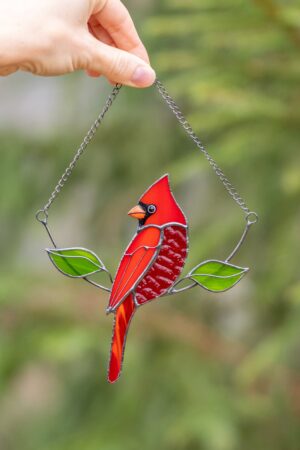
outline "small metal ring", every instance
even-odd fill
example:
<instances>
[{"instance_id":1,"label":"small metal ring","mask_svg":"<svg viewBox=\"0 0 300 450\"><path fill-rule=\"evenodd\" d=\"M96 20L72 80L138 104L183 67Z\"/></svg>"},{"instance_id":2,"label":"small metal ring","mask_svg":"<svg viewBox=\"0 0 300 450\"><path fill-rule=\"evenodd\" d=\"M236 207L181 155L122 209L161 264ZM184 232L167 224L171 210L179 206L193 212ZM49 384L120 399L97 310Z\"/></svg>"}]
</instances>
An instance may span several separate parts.
<instances>
[{"instance_id":1,"label":"small metal ring","mask_svg":"<svg viewBox=\"0 0 300 450\"><path fill-rule=\"evenodd\" d=\"M41 209L39 210L38 210L36 214L36 218L39 222L43 224L47 224L48 216L48 212L46 210L42 209Z\"/></svg>"},{"instance_id":2,"label":"small metal ring","mask_svg":"<svg viewBox=\"0 0 300 450\"><path fill-rule=\"evenodd\" d=\"M248 225L252 225L258 222L259 218L257 214L258 213L256 213L252 211L250 211L246 216L246 220Z\"/></svg>"}]
</instances>

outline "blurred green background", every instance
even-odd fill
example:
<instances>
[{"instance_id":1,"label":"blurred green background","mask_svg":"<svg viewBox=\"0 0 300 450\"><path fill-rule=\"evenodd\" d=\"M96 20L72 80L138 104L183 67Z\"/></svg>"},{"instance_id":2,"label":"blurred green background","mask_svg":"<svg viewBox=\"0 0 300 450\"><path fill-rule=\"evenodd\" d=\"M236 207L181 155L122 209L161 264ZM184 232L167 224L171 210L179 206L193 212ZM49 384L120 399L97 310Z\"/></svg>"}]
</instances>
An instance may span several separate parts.
<instances>
[{"instance_id":1,"label":"blurred green background","mask_svg":"<svg viewBox=\"0 0 300 450\"><path fill-rule=\"evenodd\" d=\"M300 9L297 0L133 0L127 2L159 76L179 103L206 146L260 217L259 225L252 229L246 244L233 261L252 270L239 285L225 294L212 295L199 288L180 295L150 303L139 310L134 319L129 333L122 377L116 385L107 385L106 372L113 317L104 315L108 296L81 281L62 277L51 265L43 249L49 245L46 235L34 218L35 211L41 207L98 112L111 88L105 81L90 79L81 73L47 80L19 73L1 80L0 131L1 153L0 176L0 224L0 450L157 450L298 450L300 446L300 276L300 207L300 111ZM205 160L182 131L155 89L139 90L124 88L106 118L101 129L51 212L50 225L59 246L84 246L97 252L114 274L120 257L136 226L125 214L147 186L164 173L169 172L176 196L191 222L190 252L187 269L207 258L224 258L231 251L243 228L243 215L224 190Z\"/></svg>"}]
</instances>

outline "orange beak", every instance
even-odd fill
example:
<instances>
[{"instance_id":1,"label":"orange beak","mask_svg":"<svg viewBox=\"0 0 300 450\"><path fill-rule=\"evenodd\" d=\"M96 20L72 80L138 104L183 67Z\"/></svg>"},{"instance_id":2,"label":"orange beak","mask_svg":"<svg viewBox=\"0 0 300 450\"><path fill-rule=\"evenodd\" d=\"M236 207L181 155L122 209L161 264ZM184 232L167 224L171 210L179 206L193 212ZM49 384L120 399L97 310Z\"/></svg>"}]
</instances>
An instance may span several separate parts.
<instances>
[{"instance_id":1,"label":"orange beak","mask_svg":"<svg viewBox=\"0 0 300 450\"><path fill-rule=\"evenodd\" d=\"M138 205L134 207L128 212L128 215L134 218L141 220L145 218L146 214L145 210L139 205Z\"/></svg>"}]
</instances>

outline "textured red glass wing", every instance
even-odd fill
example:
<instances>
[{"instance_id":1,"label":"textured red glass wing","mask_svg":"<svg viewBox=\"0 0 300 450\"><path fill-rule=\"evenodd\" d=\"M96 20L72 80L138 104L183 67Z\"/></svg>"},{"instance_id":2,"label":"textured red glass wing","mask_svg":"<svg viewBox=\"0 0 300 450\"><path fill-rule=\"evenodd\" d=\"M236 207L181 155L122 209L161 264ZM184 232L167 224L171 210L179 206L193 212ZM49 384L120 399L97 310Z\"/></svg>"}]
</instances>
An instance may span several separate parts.
<instances>
[{"instance_id":1,"label":"textured red glass wing","mask_svg":"<svg viewBox=\"0 0 300 450\"><path fill-rule=\"evenodd\" d=\"M139 304L142 304L154 299L164 294L174 283L180 274L184 266L187 255L188 248L187 229L179 226L169 226L164 229L164 232L162 244L156 259L150 269L141 281L136 288L136 299Z\"/></svg>"},{"instance_id":2,"label":"textured red glass wing","mask_svg":"<svg viewBox=\"0 0 300 450\"><path fill-rule=\"evenodd\" d=\"M115 320L112 341L110 358L108 372L108 381L112 383L116 381L119 378L122 366L124 352L126 339L129 325L134 313L136 308L133 300L132 295L129 295L121 305L117 309L115 315Z\"/></svg>"},{"instance_id":3,"label":"textured red glass wing","mask_svg":"<svg viewBox=\"0 0 300 450\"><path fill-rule=\"evenodd\" d=\"M147 269L151 263L151 262L159 244L161 231L157 228L151 227L139 232L130 244L123 257L116 275L111 294L109 304L109 308L114 308L131 292L137 281Z\"/></svg>"}]
</instances>

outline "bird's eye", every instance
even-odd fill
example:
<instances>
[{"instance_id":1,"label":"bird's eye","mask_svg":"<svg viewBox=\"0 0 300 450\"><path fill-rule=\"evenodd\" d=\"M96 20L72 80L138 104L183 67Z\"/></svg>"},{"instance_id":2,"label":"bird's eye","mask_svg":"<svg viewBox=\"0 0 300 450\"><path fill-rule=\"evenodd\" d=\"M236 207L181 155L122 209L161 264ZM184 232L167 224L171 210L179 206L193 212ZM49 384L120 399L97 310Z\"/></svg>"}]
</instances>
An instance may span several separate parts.
<instances>
[{"instance_id":1,"label":"bird's eye","mask_svg":"<svg viewBox=\"0 0 300 450\"><path fill-rule=\"evenodd\" d=\"M156 212L156 206L151 204L151 206L150 204L147 208L147 212L150 214L152 214Z\"/></svg>"}]
</instances>

